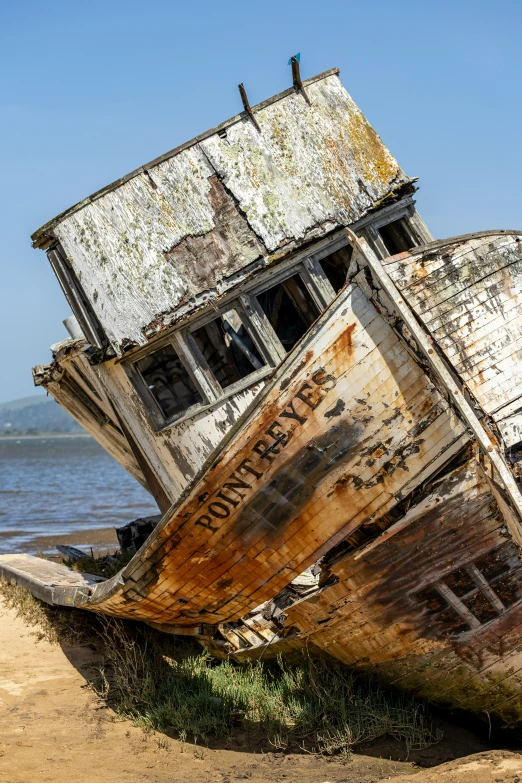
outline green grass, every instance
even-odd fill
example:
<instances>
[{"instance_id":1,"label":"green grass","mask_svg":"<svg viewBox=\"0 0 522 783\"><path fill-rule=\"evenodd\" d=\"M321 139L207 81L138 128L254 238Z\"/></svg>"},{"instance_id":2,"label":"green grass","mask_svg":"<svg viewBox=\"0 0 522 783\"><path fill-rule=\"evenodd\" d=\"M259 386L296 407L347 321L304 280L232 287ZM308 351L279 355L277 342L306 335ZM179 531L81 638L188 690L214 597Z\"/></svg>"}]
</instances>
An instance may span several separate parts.
<instances>
[{"instance_id":1,"label":"green grass","mask_svg":"<svg viewBox=\"0 0 522 783\"><path fill-rule=\"evenodd\" d=\"M300 662L289 664L280 658L275 662L256 662L241 666L227 661L216 662L206 651L181 656L169 651L167 641L145 629L130 637L124 624L113 620L104 625L105 656L110 667L104 679L104 693L115 705L120 714L147 728L206 743L213 736L230 737L236 728L265 737L272 746L279 749L299 749L327 754L338 753L349 755L354 746L385 735L404 741L408 750L424 748L440 739L442 735L434 730L425 707L408 697L388 693L335 662L303 654Z\"/></svg>"},{"instance_id":2,"label":"green grass","mask_svg":"<svg viewBox=\"0 0 522 783\"><path fill-rule=\"evenodd\" d=\"M403 741L408 750L421 749L439 740L442 734L433 729L428 709L409 697L387 692L334 661L312 658L305 653L298 662L275 661L251 663L241 666L229 661L217 661L192 641L159 633L141 624L94 616L87 612L49 607L32 597L25 589L0 582L0 597L30 624L41 628L41 636L53 641L96 644L104 657L92 686L119 715L148 730L156 730L200 745L209 743L214 738L231 738L239 732L261 740L275 748L349 756L354 746L387 735Z\"/></svg>"}]
</instances>

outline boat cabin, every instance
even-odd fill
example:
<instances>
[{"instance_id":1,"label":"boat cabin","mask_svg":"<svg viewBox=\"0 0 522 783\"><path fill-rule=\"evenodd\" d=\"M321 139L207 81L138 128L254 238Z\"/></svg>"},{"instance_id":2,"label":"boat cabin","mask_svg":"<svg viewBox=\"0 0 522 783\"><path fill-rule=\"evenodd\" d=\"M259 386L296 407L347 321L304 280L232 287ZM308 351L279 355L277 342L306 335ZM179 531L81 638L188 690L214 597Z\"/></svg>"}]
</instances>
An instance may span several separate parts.
<instances>
[{"instance_id":1,"label":"boat cabin","mask_svg":"<svg viewBox=\"0 0 522 783\"><path fill-rule=\"evenodd\" d=\"M245 111L93 194L39 229L33 236L34 246L45 250L79 326L73 337L54 347L52 364L35 368L35 382L42 385L153 494L163 510L177 498L260 391L277 366L345 284L352 252L342 229L349 225L381 259L432 240L415 208L413 179L407 177L341 84L337 68L305 81L298 80L289 89L252 108L243 92Z\"/></svg>"}]
</instances>

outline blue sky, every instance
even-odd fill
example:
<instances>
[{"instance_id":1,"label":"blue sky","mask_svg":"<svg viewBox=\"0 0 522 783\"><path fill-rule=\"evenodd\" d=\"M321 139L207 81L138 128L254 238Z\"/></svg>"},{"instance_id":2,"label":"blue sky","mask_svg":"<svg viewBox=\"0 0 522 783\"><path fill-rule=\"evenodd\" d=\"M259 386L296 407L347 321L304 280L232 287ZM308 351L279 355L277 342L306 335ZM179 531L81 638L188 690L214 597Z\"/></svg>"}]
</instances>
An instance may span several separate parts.
<instances>
[{"instance_id":1,"label":"blue sky","mask_svg":"<svg viewBox=\"0 0 522 783\"><path fill-rule=\"evenodd\" d=\"M237 83L244 82L252 105L291 85L288 57L300 50L303 79L334 66L341 67L341 80L408 174L420 176L419 209L436 238L488 228L522 228L520 189L522 181L522 48L520 44L522 4L514 2L395 2L375 0L371 3L328 1L242 3L236 2L90 1L86 3L21 1L2 4L0 11L0 115L2 187L0 191L0 402L33 393L30 366L48 361L50 344L66 336L61 322L70 312L43 252L30 249L30 234L51 217L104 185L241 110Z\"/></svg>"}]
</instances>

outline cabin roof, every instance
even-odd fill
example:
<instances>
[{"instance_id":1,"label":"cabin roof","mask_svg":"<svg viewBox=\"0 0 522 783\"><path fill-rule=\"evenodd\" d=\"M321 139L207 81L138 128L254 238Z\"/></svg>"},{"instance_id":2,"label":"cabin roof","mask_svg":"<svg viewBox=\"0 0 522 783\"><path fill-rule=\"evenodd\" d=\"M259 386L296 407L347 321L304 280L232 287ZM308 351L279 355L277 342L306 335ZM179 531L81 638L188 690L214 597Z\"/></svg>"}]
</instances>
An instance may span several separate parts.
<instances>
[{"instance_id":1,"label":"cabin roof","mask_svg":"<svg viewBox=\"0 0 522 783\"><path fill-rule=\"evenodd\" d=\"M44 249L55 242L52 232L53 228L63 219L134 178L144 173L213 135L220 133L235 124L244 120L247 112L242 112L198 135L137 168L107 185L68 208L37 229L31 236L34 248ZM255 113L266 107L295 93L295 88L291 87L253 106L251 110ZM333 68L328 70L303 81L304 88L318 81L333 75L339 75L340 68Z\"/></svg>"},{"instance_id":2,"label":"cabin roof","mask_svg":"<svg viewBox=\"0 0 522 783\"><path fill-rule=\"evenodd\" d=\"M263 265L268 265L304 243L359 220L390 197L396 198L411 182L341 84L337 68L303 82L310 105L301 92L292 88L254 107L255 125L246 111L142 167L66 211L33 234L34 245L44 249L59 241L94 313L117 353L130 344L145 344L148 335L163 327L173 316L197 306L202 293L211 300Z\"/></svg>"}]
</instances>

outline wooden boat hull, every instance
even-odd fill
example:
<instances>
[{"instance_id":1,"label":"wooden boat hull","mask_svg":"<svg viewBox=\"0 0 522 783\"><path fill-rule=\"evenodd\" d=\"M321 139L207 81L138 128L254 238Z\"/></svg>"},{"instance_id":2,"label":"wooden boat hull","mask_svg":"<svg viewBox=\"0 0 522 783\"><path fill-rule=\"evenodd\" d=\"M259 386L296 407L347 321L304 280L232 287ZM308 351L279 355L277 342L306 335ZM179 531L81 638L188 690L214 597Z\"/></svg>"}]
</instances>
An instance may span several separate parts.
<instances>
[{"instance_id":1,"label":"wooden boat hull","mask_svg":"<svg viewBox=\"0 0 522 783\"><path fill-rule=\"evenodd\" d=\"M326 567L324 577L336 582L288 609L285 624L297 630L300 642L315 646L355 668L373 672L384 682L444 706L469 710L512 724L521 720L522 567L517 546L513 543L486 473L474 458L437 481L431 493L399 522L368 545L349 553Z\"/></svg>"},{"instance_id":2,"label":"wooden boat hull","mask_svg":"<svg viewBox=\"0 0 522 783\"><path fill-rule=\"evenodd\" d=\"M238 659L309 644L357 668L370 669L385 681L440 703L487 713L512 724L522 718L519 675L522 628L521 498L518 486L498 442L479 419L446 359L385 270L398 274L393 258L383 265L352 235L355 251L354 278L304 336L179 501L168 512L126 568L107 582L39 578L33 562L30 578L24 575L24 556L0 557L0 572L32 586L44 600L145 621L169 631L205 636L211 646L217 634ZM318 562L316 583L303 581L303 571ZM507 266L519 263L510 256Z\"/></svg>"},{"instance_id":3,"label":"wooden boat hull","mask_svg":"<svg viewBox=\"0 0 522 783\"><path fill-rule=\"evenodd\" d=\"M274 595L355 528L382 515L460 449L469 437L459 420L396 335L356 285L344 290L281 366L241 426L231 433L223 449L186 496L166 514L148 541L119 576L97 587L89 598L78 594L74 602L105 613L168 624L221 623L233 620Z\"/></svg>"}]
</instances>

